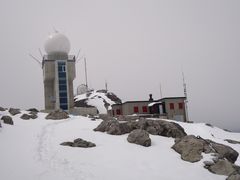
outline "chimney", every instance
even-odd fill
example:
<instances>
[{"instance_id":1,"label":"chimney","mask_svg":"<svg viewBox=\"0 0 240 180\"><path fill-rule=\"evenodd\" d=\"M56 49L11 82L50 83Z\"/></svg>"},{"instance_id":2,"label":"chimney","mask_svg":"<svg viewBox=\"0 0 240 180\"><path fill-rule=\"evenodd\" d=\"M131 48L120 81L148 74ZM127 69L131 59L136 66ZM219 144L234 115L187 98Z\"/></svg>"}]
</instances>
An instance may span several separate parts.
<instances>
[{"instance_id":1,"label":"chimney","mask_svg":"<svg viewBox=\"0 0 240 180\"><path fill-rule=\"evenodd\" d=\"M149 101L153 101L152 94L149 94Z\"/></svg>"}]
</instances>

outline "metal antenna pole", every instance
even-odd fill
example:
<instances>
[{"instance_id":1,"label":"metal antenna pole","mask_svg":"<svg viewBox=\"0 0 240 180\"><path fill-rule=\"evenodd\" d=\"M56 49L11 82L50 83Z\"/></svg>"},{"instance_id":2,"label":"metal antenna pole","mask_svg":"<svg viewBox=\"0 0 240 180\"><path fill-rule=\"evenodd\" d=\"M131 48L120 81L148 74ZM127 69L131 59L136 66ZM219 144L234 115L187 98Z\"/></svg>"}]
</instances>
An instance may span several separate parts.
<instances>
[{"instance_id":1,"label":"metal antenna pole","mask_svg":"<svg viewBox=\"0 0 240 180\"><path fill-rule=\"evenodd\" d=\"M34 60L41 66L42 66L42 64L40 60L39 60L31 54L28 55Z\"/></svg>"},{"instance_id":2,"label":"metal antenna pole","mask_svg":"<svg viewBox=\"0 0 240 180\"><path fill-rule=\"evenodd\" d=\"M84 57L85 71L85 80L87 89L88 89L88 85L87 76L87 68L86 61L86 57Z\"/></svg>"},{"instance_id":3,"label":"metal antenna pole","mask_svg":"<svg viewBox=\"0 0 240 180\"><path fill-rule=\"evenodd\" d=\"M163 97L162 94L162 90L161 83L159 84L160 92L160 99L164 98Z\"/></svg>"},{"instance_id":4,"label":"metal antenna pole","mask_svg":"<svg viewBox=\"0 0 240 180\"><path fill-rule=\"evenodd\" d=\"M187 95L187 90L185 80L184 73L182 72L183 81L184 95L186 99L184 101L185 106L186 118L187 123L189 121L188 110L188 104L187 106L188 102Z\"/></svg>"}]
</instances>

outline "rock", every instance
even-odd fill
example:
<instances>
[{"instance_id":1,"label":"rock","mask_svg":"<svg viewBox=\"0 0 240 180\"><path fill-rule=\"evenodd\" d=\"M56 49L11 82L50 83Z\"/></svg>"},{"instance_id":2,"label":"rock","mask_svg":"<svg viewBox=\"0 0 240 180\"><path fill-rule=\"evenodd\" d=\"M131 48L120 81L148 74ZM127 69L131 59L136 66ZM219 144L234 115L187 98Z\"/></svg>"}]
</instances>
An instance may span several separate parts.
<instances>
[{"instance_id":1,"label":"rock","mask_svg":"<svg viewBox=\"0 0 240 180\"><path fill-rule=\"evenodd\" d=\"M9 112L12 116L13 114L13 116L21 113L19 109L11 108L10 107Z\"/></svg>"},{"instance_id":2,"label":"rock","mask_svg":"<svg viewBox=\"0 0 240 180\"><path fill-rule=\"evenodd\" d=\"M68 146L72 147L74 143L72 142L64 142L59 145Z\"/></svg>"},{"instance_id":3,"label":"rock","mask_svg":"<svg viewBox=\"0 0 240 180\"><path fill-rule=\"evenodd\" d=\"M149 136L149 133L147 131L139 129L135 129L137 130L134 130L129 134L127 140L129 141L127 142L133 143L147 147L151 146L151 140Z\"/></svg>"},{"instance_id":4,"label":"rock","mask_svg":"<svg viewBox=\"0 0 240 180\"><path fill-rule=\"evenodd\" d=\"M64 142L59 145L74 147L77 147L88 148L97 146L93 143L88 141L86 141L80 138L76 139L72 142L67 141L69 142Z\"/></svg>"},{"instance_id":5,"label":"rock","mask_svg":"<svg viewBox=\"0 0 240 180\"><path fill-rule=\"evenodd\" d=\"M138 121L133 121L135 120L124 122L125 121L110 120L102 121L102 122L98 127L93 130L97 131L106 132L109 134L119 135L128 133L135 129L142 129L148 131L150 134L176 138L180 138L186 135L186 134L183 128L179 125L175 123L161 120L154 120L142 119Z\"/></svg>"},{"instance_id":6,"label":"rock","mask_svg":"<svg viewBox=\"0 0 240 180\"><path fill-rule=\"evenodd\" d=\"M226 145L220 144L209 140L207 141L211 144L210 145L215 151L217 153L220 155L220 158L225 158L231 162L232 163L233 163L237 160L238 156L239 155L237 151L236 151L230 147Z\"/></svg>"},{"instance_id":7,"label":"rock","mask_svg":"<svg viewBox=\"0 0 240 180\"><path fill-rule=\"evenodd\" d=\"M213 161L218 163L219 159L223 159L225 158L232 163L233 163L237 160L238 156L238 152L231 148L231 147L208 140L203 139L200 137L196 137L192 135L189 135L182 138L175 139L175 143L172 148L181 155L181 158L186 161L192 162L196 162L202 159L202 152L207 153L212 153L216 156L213 160Z\"/></svg>"},{"instance_id":8,"label":"rock","mask_svg":"<svg viewBox=\"0 0 240 180\"><path fill-rule=\"evenodd\" d=\"M88 141L86 141L80 138L76 139L75 139L73 143L73 147L81 147L86 148L93 147L97 146L93 143Z\"/></svg>"},{"instance_id":9,"label":"rock","mask_svg":"<svg viewBox=\"0 0 240 180\"><path fill-rule=\"evenodd\" d=\"M116 120L111 120L109 121L102 121L98 127L94 129L94 131L107 132L108 134L115 135L120 135L125 134L131 132L131 128L129 127L127 122L125 122L123 123Z\"/></svg>"},{"instance_id":10,"label":"rock","mask_svg":"<svg viewBox=\"0 0 240 180\"><path fill-rule=\"evenodd\" d=\"M231 174L230 174L226 180L240 180L240 167L236 167L234 168L238 170L235 171Z\"/></svg>"},{"instance_id":11,"label":"rock","mask_svg":"<svg viewBox=\"0 0 240 180\"><path fill-rule=\"evenodd\" d=\"M20 118L24 120L29 120L30 118L31 117L27 114L23 114Z\"/></svg>"},{"instance_id":12,"label":"rock","mask_svg":"<svg viewBox=\"0 0 240 180\"><path fill-rule=\"evenodd\" d=\"M20 118L24 120L36 119L37 117L37 115L33 113L34 114L23 114Z\"/></svg>"},{"instance_id":13,"label":"rock","mask_svg":"<svg viewBox=\"0 0 240 180\"><path fill-rule=\"evenodd\" d=\"M31 108L26 111L28 111L38 113L40 111L35 108Z\"/></svg>"},{"instance_id":14,"label":"rock","mask_svg":"<svg viewBox=\"0 0 240 180\"><path fill-rule=\"evenodd\" d=\"M228 176L234 172L236 171L236 170L233 165L232 163L227 160L220 160L214 164L210 166L209 166L208 170L213 173L220 175L224 175Z\"/></svg>"},{"instance_id":15,"label":"rock","mask_svg":"<svg viewBox=\"0 0 240 180\"><path fill-rule=\"evenodd\" d=\"M178 139L175 140L175 144L172 147L174 150L180 154L182 159L189 162L196 162L201 160L202 158L202 152L209 153L212 151L208 143L204 140L200 138L198 138L192 135L189 135L182 138Z\"/></svg>"},{"instance_id":16,"label":"rock","mask_svg":"<svg viewBox=\"0 0 240 180\"><path fill-rule=\"evenodd\" d=\"M227 143L236 144L240 144L240 141L239 141L228 139L223 140L229 142Z\"/></svg>"},{"instance_id":17,"label":"rock","mask_svg":"<svg viewBox=\"0 0 240 180\"><path fill-rule=\"evenodd\" d=\"M30 112L29 115L31 119L35 119L38 118L37 114L36 114L32 112Z\"/></svg>"},{"instance_id":18,"label":"rock","mask_svg":"<svg viewBox=\"0 0 240 180\"><path fill-rule=\"evenodd\" d=\"M2 107L0 107L0 111L5 111L6 109Z\"/></svg>"},{"instance_id":19,"label":"rock","mask_svg":"<svg viewBox=\"0 0 240 180\"><path fill-rule=\"evenodd\" d=\"M69 118L69 117L68 113L62 110L56 110L48 114L45 118L45 119L60 120Z\"/></svg>"},{"instance_id":20,"label":"rock","mask_svg":"<svg viewBox=\"0 0 240 180\"><path fill-rule=\"evenodd\" d=\"M2 119L5 124L13 125L14 123L12 119L12 117L8 116L2 116L1 121Z\"/></svg>"}]
</instances>

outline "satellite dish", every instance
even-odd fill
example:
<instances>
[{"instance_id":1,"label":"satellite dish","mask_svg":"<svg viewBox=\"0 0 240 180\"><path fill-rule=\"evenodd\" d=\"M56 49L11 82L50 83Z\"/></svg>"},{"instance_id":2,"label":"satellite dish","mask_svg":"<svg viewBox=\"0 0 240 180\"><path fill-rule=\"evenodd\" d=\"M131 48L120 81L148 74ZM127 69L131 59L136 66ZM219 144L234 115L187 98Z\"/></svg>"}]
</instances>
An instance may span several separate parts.
<instances>
[{"instance_id":1,"label":"satellite dish","mask_svg":"<svg viewBox=\"0 0 240 180\"><path fill-rule=\"evenodd\" d=\"M77 89L77 95L79 95L84 94L88 92L88 87L84 84L82 84L78 86Z\"/></svg>"}]
</instances>

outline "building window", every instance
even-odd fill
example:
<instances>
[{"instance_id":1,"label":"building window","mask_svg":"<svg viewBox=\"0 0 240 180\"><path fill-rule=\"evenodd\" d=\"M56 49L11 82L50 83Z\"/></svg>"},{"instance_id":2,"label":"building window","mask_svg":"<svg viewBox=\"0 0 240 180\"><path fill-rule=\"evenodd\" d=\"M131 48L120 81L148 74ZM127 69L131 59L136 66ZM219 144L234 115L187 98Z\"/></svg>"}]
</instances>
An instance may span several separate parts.
<instances>
[{"instance_id":1,"label":"building window","mask_svg":"<svg viewBox=\"0 0 240 180\"><path fill-rule=\"evenodd\" d=\"M115 115L114 110L112 110L112 113L114 117Z\"/></svg>"},{"instance_id":2,"label":"building window","mask_svg":"<svg viewBox=\"0 0 240 180\"><path fill-rule=\"evenodd\" d=\"M121 113L120 109L117 109L116 112L117 115L120 115Z\"/></svg>"},{"instance_id":3,"label":"building window","mask_svg":"<svg viewBox=\"0 0 240 180\"><path fill-rule=\"evenodd\" d=\"M179 105L179 109L183 109L183 103L182 103L177 104Z\"/></svg>"},{"instance_id":4,"label":"building window","mask_svg":"<svg viewBox=\"0 0 240 180\"><path fill-rule=\"evenodd\" d=\"M142 110L145 114L147 111L147 106L143 106L142 109Z\"/></svg>"},{"instance_id":5,"label":"building window","mask_svg":"<svg viewBox=\"0 0 240 180\"><path fill-rule=\"evenodd\" d=\"M174 110L174 103L170 103L170 109L173 110Z\"/></svg>"},{"instance_id":6,"label":"building window","mask_svg":"<svg viewBox=\"0 0 240 180\"><path fill-rule=\"evenodd\" d=\"M138 107L136 106L134 106L134 113L138 113L139 111Z\"/></svg>"}]
</instances>

